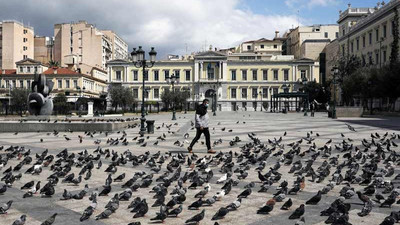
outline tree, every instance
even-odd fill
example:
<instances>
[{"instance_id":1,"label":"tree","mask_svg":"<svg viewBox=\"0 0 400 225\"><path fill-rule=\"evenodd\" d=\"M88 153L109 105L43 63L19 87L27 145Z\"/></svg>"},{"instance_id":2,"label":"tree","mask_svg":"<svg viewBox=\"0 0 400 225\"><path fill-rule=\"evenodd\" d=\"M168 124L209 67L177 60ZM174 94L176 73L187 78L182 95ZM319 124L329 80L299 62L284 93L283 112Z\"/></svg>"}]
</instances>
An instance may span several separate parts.
<instances>
[{"instance_id":1,"label":"tree","mask_svg":"<svg viewBox=\"0 0 400 225\"><path fill-rule=\"evenodd\" d=\"M337 79L338 84L341 85L346 77L350 76L360 68L361 68L362 64L360 58L354 55L350 55L352 56L343 56L339 58L338 63L339 76Z\"/></svg>"},{"instance_id":2,"label":"tree","mask_svg":"<svg viewBox=\"0 0 400 225\"><path fill-rule=\"evenodd\" d=\"M68 114L70 110L70 105L68 104L66 95L63 93L58 93L55 98L54 96L53 102L54 106L54 112L56 112L58 114Z\"/></svg>"},{"instance_id":3,"label":"tree","mask_svg":"<svg viewBox=\"0 0 400 225\"><path fill-rule=\"evenodd\" d=\"M307 82L307 84L305 84L303 88L305 92L309 94L309 100L310 102L315 100L320 103L324 104L325 103L329 100L330 96L330 93L329 88L325 87L321 84L314 81L310 81L312 82Z\"/></svg>"},{"instance_id":4,"label":"tree","mask_svg":"<svg viewBox=\"0 0 400 225\"><path fill-rule=\"evenodd\" d=\"M111 85L109 89L109 94L111 98L111 103L115 110L115 113L120 105L120 108L121 106L124 112L127 106L132 106L135 102L135 100L133 96L133 92L130 88L124 87L123 87L120 85Z\"/></svg>"},{"instance_id":5,"label":"tree","mask_svg":"<svg viewBox=\"0 0 400 225\"><path fill-rule=\"evenodd\" d=\"M50 67L59 67L59 63L60 62L51 60L48 62L49 66Z\"/></svg>"},{"instance_id":6,"label":"tree","mask_svg":"<svg viewBox=\"0 0 400 225\"><path fill-rule=\"evenodd\" d=\"M23 111L27 110L27 104L29 92L28 89L22 88L13 88L11 91L11 103L15 110L17 110L20 114L21 116Z\"/></svg>"},{"instance_id":7,"label":"tree","mask_svg":"<svg viewBox=\"0 0 400 225\"><path fill-rule=\"evenodd\" d=\"M184 104L189 95L189 94L187 91L175 90L175 95L174 92L168 89L165 89L163 93L161 95L161 99L166 109L167 110L174 105L172 104L175 103L175 107L177 107L179 105Z\"/></svg>"}]
</instances>

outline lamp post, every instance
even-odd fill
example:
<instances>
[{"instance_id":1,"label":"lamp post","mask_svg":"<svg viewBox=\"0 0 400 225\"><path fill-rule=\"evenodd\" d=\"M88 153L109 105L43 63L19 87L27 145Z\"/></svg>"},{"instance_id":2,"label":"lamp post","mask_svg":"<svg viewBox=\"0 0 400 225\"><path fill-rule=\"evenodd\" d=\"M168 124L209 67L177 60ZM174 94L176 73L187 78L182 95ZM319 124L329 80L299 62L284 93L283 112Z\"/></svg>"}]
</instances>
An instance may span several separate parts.
<instances>
[{"instance_id":1,"label":"lamp post","mask_svg":"<svg viewBox=\"0 0 400 225\"><path fill-rule=\"evenodd\" d=\"M336 112L336 90L337 78L336 76L338 75L338 71L339 71L337 66L336 65L331 69L331 73L333 76L334 92L334 97L332 113L332 119L337 119Z\"/></svg>"},{"instance_id":2,"label":"lamp post","mask_svg":"<svg viewBox=\"0 0 400 225\"><path fill-rule=\"evenodd\" d=\"M262 100L263 96L263 92L261 91L259 91L259 94L261 98L261 107L260 111L263 111L263 98Z\"/></svg>"},{"instance_id":3,"label":"lamp post","mask_svg":"<svg viewBox=\"0 0 400 225\"><path fill-rule=\"evenodd\" d=\"M154 47L151 47L151 51L149 52L150 60L149 62L146 61L145 56L145 52L142 48L142 46L139 46L139 48L136 52L136 48L133 48L133 50L131 53L132 58L132 62L136 68L142 68L142 97L141 112L141 116L140 120L141 122L140 133L139 131L140 136L144 136L145 132L146 132L145 121L146 121L145 114L145 110L144 106L145 102L145 70L146 68L150 68L154 65L157 52L154 49Z\"/></svg>"},{"instance_id":4,"label":"lamp post","mask_svg":"<svg viewBox=\"0 0 400 225\"><path fill-rule=\"evenodd\" d=\"M173 93L173 98L174 96L173 103L173 111L172 120L176 120L176 110L175 106L176 108L175 99L176 101L175 90L174 85L179 83L179 74L174 73L172 76L168 76L166 77L166 81L167 83L172 85Z\"/></svg>"}]
</instances>

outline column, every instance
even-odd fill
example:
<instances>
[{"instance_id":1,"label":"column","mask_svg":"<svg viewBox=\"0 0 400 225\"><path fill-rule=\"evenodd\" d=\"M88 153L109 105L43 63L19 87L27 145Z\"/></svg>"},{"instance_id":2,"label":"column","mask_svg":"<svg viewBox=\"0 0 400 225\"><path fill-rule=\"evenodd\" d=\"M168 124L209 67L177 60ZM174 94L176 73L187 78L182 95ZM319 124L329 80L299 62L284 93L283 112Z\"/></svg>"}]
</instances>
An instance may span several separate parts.
<instances>
[{"instance_id":1,"label":"column","mask_svg":"<svg viewBox=\"0 0 400 225\"><path fill-rule=\"evenodd\" d=\"M195 61L194 65L194 69L193 73L194 71L193 77L194 75L194 82L195 82L199 81L199 66L200 68L199 64L200 62Z\"/></svg>"},{"instance_id":2,"label":"column","mask_svg":"<svg viewBox=\"0 0 400 225\"><path fill-rule=\"evenodd\" d=\"M127 71L127 66L124 66L124 77L123 81L126 82L127 80L127 73L128 69Z\"/></svg>"},{"instance_id":3,"label":"column","mask_svg":"<svg viewBox=\"0 0 400 225\"><path fill-rule=\"evenodd\" d=\"M292 68L292 81L295 82L296 81L295 76L295 70L297 69L296 66L293 65Z\"/></svg>"},{"instance_id":4,"label":"column","mask_svg":"<svg viewBox=\"0 0 400 225\"><path fill-rule=\"evenodd\" d=\"M222 69L222 62L220 61L218 62L219 66L218 68L219 68L218 76L220 77L218 77L219 79L217 80L221 79L222 75L221 77Z\"/></svg>"},{"instance_id":5,"label":"column","mask_svg":"<svg viewBox=\"0 0 400 225\"><path fill-rule=\"evenodd\" d=\"M227 68L227 63L226 61L222 63L223 67L222 68L222 73L223 77L222 75L223 79L221 80L226 81L227 79L228 74L229 76Z\"/></svg>"}]
</instances>

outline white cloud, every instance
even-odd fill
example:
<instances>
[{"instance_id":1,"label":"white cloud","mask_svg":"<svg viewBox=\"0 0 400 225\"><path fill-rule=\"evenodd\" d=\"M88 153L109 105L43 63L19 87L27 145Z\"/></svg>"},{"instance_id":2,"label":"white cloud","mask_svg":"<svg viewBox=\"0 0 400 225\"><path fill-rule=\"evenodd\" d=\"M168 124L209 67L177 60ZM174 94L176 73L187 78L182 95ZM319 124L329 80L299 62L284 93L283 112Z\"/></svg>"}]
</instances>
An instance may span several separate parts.
<instances>
[{"instance_id":1,"label":"white cloud","mask_svg":"<svg viewBox=\"0 0 400 225\"><path fill-rule=\"evenodd\" d=\"M309 9L319 6L326 7L326 6L335 5L339 3L339 0L285 0L285 4L290 8L295 9L303 8L307 7Z\"/></svg>"},{"instance_id":2,"label":"white cloud","mask_svg":"<svg viewBox=\"0 0 400 225\"><path fill-rule=\"evenodd\" d=\"M25 17L36 18L37 22L33 25L36 31L41 30L52 30L55 23L75 21L84 19L102 29L111 29L118 33L129 45L130 49L139 45L145 46L146 50L152 45L164 56L169 53L180 54L185 54L185 45L187 44L189 52L201 50L205 44L221 48L232 47L243 41L265 37L270 38L274 37L275 30L279 30L281 33L297 25L297 15L265 15L257 14L247 9L243 9L240 0L133 0L129 1L119 0L87 0L83 1L75 0L53 1L49 5L47 0L16 0L3 6L0 14L7 15L7 11L16 12L10 8L17 8L21 15ZM45 24L48 28L37 29L37 26L44 26ZM12 19L17 19L13 14L9 14ZM42 10L45 5L49 10ZM26 12L20 11L25 9Z\"/></svg>"}]
</instances>

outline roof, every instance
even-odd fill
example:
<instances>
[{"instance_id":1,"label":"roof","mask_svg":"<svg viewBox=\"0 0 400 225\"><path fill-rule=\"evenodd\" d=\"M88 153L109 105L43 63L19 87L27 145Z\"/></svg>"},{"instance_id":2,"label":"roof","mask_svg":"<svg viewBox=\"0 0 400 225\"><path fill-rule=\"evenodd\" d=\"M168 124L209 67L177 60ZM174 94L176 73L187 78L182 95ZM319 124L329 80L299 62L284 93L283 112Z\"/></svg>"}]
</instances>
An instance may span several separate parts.
<instances>
[{"instance_id":1,"label":"roof","mask_svg":"<svg viewBox=\"0 0 400 225\"><path fill-rule=\"evenodd\" d=\"M267 39L265 38L260 38L262 39L247 41L242 43L252 43L267 42L273 42L274 40Z\"/></svg>"},{"instance_id":2,"label":"roof","mask_svg":"<svg viewBox=\"0 0 400 225\"><path fill-rule=\"evenodd\" d=\"M18 61L15 63L16 65L21 64L28 64L32 65L30 64L36 64L34 65L39 64L39 65L43 64L39 61L34 60L30 58L28 58Z\"/></svg>"},{"instance_id":3,"label":"roof","mask_svg":"<svg viewBox=\"0 0 400 225\"><path fill-rule=\"evenodd\" d=\"M306 39L308 40L304 40L303 43L307 43L310 42L314 43L319 42L328 42L328 43L332 41L329 39Z\"/></svg>"},{"instance_id":4,"label":"roof","mask_svg":"<svg viewBox=\"0 0 400 225\"><path fill-rule=\"evenodd\" d=\"M80 74L72 70L66 68L52 67L47 70L42 73L45 74L61 74L65 75L74 74Z\"/></svg>"},{"instance_id":5,"label":"roof","mask_svg":"<svg viewBox=\"0 0 400 225\"><path fill-rule=\"evenodd\" d=\"M4 69L0 71L0 74L7 74L5 75L10 74L16 74L16 69Z\"/></svg>"},{"instance_id":6,"label":"roof","mask_svg":"<svg viewBox=\"0 0 400 225\"><path fill-rule=\"evenodd\" d=\"M221 52L218 52L210 50L209 51L201 52L197 54L194 56L195 58L200 57L226 57L227 55Z\"/></svg>"}]
</instances>

